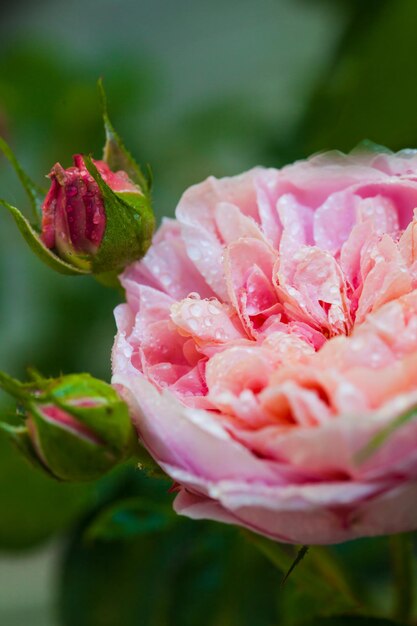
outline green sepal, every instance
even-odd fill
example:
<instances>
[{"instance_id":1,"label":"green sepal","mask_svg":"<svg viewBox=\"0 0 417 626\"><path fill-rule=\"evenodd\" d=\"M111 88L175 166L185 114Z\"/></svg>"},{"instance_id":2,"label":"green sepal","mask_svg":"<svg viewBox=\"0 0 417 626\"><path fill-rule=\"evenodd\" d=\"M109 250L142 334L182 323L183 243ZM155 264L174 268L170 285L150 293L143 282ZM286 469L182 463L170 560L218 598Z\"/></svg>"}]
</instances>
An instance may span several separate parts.
<instances>
[{"instance_id":1,"label":"green sepal","mask_svg":"<svg viewBox=\"0 0 417 626\"><path fill-rule=\"evenodd\" d=\"M89 374L83 373L64 376L60 381L54 381L51 390L46 392L43 398L64 410L94 433L114 456L120 458L127 458L131 453L135 445L136 437L129 415L126 403L122 400L113 387L103 381L96 379ZM84 407L71 404L71 399L76 400L84 397L101 402L96 407ZM105 419L102 419L104 410Z\"/></svg>"},{"instance_id":2,"label":"green sepal","mask_svg":"<svg viewBox=\"0 0 417 626\"><path fill-rule=\"evenodd\" d=\"M91 259L91 266L93 274L101 274L107 272L121 270L129 264L143 256L147 250L151 242L155 222L154 217L148 198L141 193L123 192L115 193L104 181L90 157L85 156L84 161L89 172L98 184L104 202L106 214L106 226L104 236L98 251Z\"/></svg>"},{"instance_id":3,"label":"green sepal","mask_svg":"<svg viewBox=\"0 0 417 626\"><path fill-rule=\"evenodd\" d=\"M13 397L17 400L22 402L26 400L30 397L27 390L27 385L22 384L21 382L0 371L0 388Z\"/></svg>"},{"instance_id":4,"label":"green sepal","mask_svg":"<svg viewBox=\"0 0 417 626\"><path fill-rule=\"evenodd\" d=\"M287 572L285 574L281 582L282 587L286 583L291 574L297 566L302 560L306 555L309 549L309 546L305 545L304 545L300 547L294 560Z\"/></svg>"},{"instance_id":5,"label":"green sepal","mask_svg":"<svg viewBox=\"0 0 417 626\"><path fill-rule=\"evenodd\" d=\"M35 229L17 208L11 205L4 200L0 198L0 205L4 206L12 216L20 232L34 253L47 265L59 273L69 275L84 275L90 272L76 267L63 260L46 247L42 241L38 233Z\"/></svg>"},{"instance_id":6,"label":"green sepal","mask_svg":"<svg viewBox=\"0 0 417 626\"><path fill-rule=\"evenodd\" d=\"M138 469L143 471L149 476L153 478L166 480L167 476L161 468L155 461L151 456L139 439L135 437L134 447L132 453L132 457L136 462Z\"/></svg>"},{"instance_id":7,"label":"green sepal","mask_svg":"<svg viewBox=\"0 0 417 626\"><path fill-rule=\"evenodd\" d=\"M22 168L13 152L4 139L0 136L0 149L9 161L14 169L28 196L31 204L32 210L36 224L40 226L42 215L42 206L47 190L43 188L33 181L31 179Z\"/></svg>"},{"instance_id":8,"label":"green sepal","mask_svg":"<svg viewBox=\"0 0 417 626\"><path fill-rule=\"evenodd\" d=\"M82 437L81 436L50 421L46 422L35 404L31 407L30 412L37 434L39 450L42 459L51 470L52 475L57 479L63 481L81 482L95 480L114 467L118 460L107 448Z\"/></svg>"},{"instance_id":9,"label":"green sepal","mask_svg":"<svg viewBox=\"0 0 417 626\"><path fill-rule=\"evenodd\" d=\"M124 290L120 282L119 277L119 271L109 271L111 272L106 272L94 274L94 278L103 286L108 287L119 290L123 296L124 294Z\"/></svg>"},{"instance_id":10,"label":"green sepal","mask_svg":"<svg viewBox=\"0 0 417 626\"><path fill-rule=\"evenodd\" d=\"M29 434L28 428L25 426L15 426L6 422L0 422L0 431L5 432L15 446L31 465L37 469L39 469L46 473L50 477L55 478L48 468L43 464L36 452Z\"/></svg>"},{"instance_id":11,"label":"green sepal","mask_svg":"<svg viewBox=\"0 0 417 626\"><path fill-rule=\"evenodd\" d=\"M112 171L124 170L132 181L140 186L142 193L149 199L152 183L152 177L151 173L146 177L141 170L139 166L124 145L122 141L116 132L109 118L107 110L107 100L102 79L98 80L98 87L100 98L104 125L106 137L106 141L103 152L103 159Z\"/></svg>"}]
</instances>

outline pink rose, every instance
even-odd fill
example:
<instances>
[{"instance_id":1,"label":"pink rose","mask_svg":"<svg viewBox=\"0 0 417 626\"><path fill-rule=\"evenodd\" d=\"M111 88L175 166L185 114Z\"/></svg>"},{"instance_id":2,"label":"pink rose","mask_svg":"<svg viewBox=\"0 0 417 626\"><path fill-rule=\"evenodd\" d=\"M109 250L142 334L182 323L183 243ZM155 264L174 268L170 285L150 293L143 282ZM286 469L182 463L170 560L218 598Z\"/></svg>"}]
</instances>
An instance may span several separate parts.
<instances>
[{"instance_id":1,"label":"pink rose","mask_svg":"<svg viewBox=\"0 0 417 626\"><path fill-rule=\"evenodd\" d=\"M417 153L403 152L396 155L381 153L325 154L278 170L257 168L234 178L210 179L187 190L178 205L175 220L164 220L145 258L129 267L121 277L128 301L115 310L118 328L113 354L113 382L128 403L141 440L160 465L180 485L174 508L183 515L239 524L280 541L313 544L337 543L357 537L417 529L417 419L410 419L371 454L361 459L360 452L399 416L417 405L417 214Z\"/></svg>"}]
</instances>

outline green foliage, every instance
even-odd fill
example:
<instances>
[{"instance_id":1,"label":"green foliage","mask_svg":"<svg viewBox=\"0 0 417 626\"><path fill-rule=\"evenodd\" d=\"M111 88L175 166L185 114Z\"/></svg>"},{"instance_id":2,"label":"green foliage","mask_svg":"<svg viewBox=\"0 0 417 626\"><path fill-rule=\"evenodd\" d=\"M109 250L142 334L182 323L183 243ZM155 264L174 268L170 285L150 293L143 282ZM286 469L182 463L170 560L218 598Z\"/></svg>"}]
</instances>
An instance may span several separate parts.
<instances>
[{"instance_id":1,"label":"green foliage","mask_svg":"<svg viewBox=\"0 0 417 626\"><path fill-rule=\"evenodd\" d=\"M356 19L348 29L337 56L329 61L329 67L315 93L300 132L302 149L304 154L326 149L336 148L348 151L365 138L369 138L394 150L417 145L416 111L417 107L417 83L415 79L415 61L417 54L417 40L415 36L415 28L417 17L417 4L412 0L400 0L396 2L380 2L376 1L367 11L368 2L359 4L356 10Z\"/></svg>"},{"instance_id":2,"label":"green foliage","mask_svg":"<svg viewBox=\"0 0 417 626\"><path fill-rule=\"evenodd\" d=\"M90 504L93 491L93 487L84 485L63 485L43 476L40 472L36 472L14 449L4 435L0 431L0 453L1 463L0 482L1 504L0 527L0 550L8 550L28 548L41 542L60 531L75 521Z\"/></svg>"},{"instance_id":3,"label":"green foliage","mask_svg":"<svg viewBox=\"0 0 417 626\"><path fill-rule=\"evenodd\" d=\"M207 523L197 524L187 520L182 520L171 526L157 530L153 525L152 531L132 539L128 542L82 542L82 535L75 536L69 544L61 586L60 614L63 626L174 626L224 626L235 623L244 626L268 626L279 622L276 595L279 579L275 571L249 546L242 542L236 531Z\"/></svg>"},{"instance_id":4,"label":"green foliage","mask_svg":"<svg viewBox=\"0 0 417 626\"><path fill-rule=\"evenodd\" d=\"M376 618L365 616L347 616L339 615L335 617L325 618L317 618L304 622L300 623L300 626L401 626L403 623L391 621L392 620L381 618Z\"/></svg>"},{"instance_id":5,"label":"green foliage","mask_svg":"<svg viewBox=\"0 0 417 626\"><path fill-rule=\"evenodd\" d=\"M100 511L87 528L85 536L87 540L104 540L108 541L121 540L128 540L139 535L162 531L178 522L178 518L168 504L156 502L154 498L131 497L112 504Z\"/></svg>"}]
</instances>

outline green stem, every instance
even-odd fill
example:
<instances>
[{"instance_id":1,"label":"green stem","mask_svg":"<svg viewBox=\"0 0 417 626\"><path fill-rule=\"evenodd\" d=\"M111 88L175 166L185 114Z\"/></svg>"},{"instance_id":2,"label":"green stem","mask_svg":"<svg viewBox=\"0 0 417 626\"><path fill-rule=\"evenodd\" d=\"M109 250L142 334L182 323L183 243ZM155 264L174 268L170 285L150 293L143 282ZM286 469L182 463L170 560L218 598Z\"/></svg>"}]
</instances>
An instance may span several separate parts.
<instances>
[{"instance_id":1,"label":"green stem","mask_svg":"<svg viewBox=\"0 0 417 626\"><path fill-rule=\"evenodd\" d=\"M410 623L413 607L413 590L414 586L413 571L413 549L411 535L407 534L400 534L389 537L394 585L394 595L393 618L401 622Z\"/></svg>"}]
</instances>

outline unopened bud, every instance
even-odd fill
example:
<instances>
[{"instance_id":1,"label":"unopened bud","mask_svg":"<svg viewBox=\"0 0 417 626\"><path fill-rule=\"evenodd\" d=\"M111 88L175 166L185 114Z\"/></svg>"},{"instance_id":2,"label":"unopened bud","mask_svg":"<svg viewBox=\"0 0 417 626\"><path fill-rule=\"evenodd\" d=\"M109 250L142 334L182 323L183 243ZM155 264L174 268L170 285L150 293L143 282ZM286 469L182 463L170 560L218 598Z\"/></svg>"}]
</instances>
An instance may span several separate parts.
<instances>
[{"instance_id":1,"label":"unopened bud","mask_svg":"<svg viewBox=\"0 0 417 626\"><path fill-rule=\"evenodd\" d=\"M74 166L64 169L58 162L50 172L51 185L47 195L25 173L7 144L0 137L0 147L15 169L30 198L36 221L31 224L19 210L1 199L0 203L10 211L20 231L36 255L54 269L65 274L93 274L104 283L115 284L115 278L126 266L143 256L151 243L155 222L151 206L150 181L142 172L124 146L110 122L107 114L104 92L100 84L106 138L103 160L96 160L79 154L74 156Z\"/></svg>"},{"instance_id":2,"label":"unopened bud","mask_svg":"<svg viewBox=\"0 0 417 626\"><path fill-rule=\"evenodd\" d=\"M8 425L4 427L27 457L54 477L63 481L84 481L98 478L128 457L132 452L135 440L134 433L126 405L111 386L86 374L67 375L57 379L49 380L37 377L36 382L23 384L0 373L0 385L18 400L24 424L16 427Z\"/></svg>"}]
</instances>

